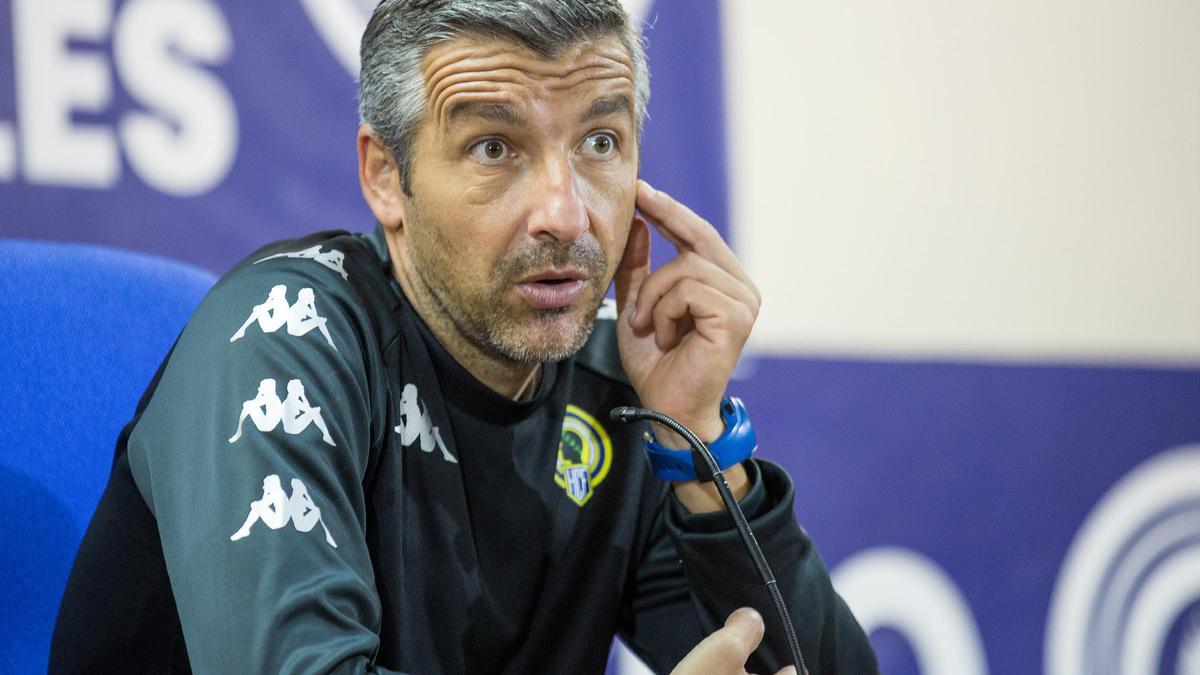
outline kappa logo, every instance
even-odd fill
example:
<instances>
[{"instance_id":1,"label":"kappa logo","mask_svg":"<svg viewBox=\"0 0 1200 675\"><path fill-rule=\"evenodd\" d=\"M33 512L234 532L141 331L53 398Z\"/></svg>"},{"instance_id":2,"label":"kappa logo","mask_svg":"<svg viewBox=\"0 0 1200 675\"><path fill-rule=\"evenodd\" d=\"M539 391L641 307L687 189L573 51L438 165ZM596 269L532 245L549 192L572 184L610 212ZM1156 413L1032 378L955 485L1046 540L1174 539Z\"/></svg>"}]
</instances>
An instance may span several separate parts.
<instances>
[{"instance_id":1,"label":"kappa logo","mask_svg":"<svg viewBox=\"0 0 1200 675\"><path fill-rule=\"evenodd\" d=\"M344 258L344 253L336 249L321 251L322 245L317 245L300 251L276 254L257 260L252 264L258 264L269 260L281 258L308 259L318 263L327 268L339 273L344 280L348 280L348 275L343 266Z\"/></svg>"},{"instance_id":2,"label":"kappa logo","mask_svg":"<svg viewBox=\"0 0 1200 675\"><path fill-rule=\"evenodd\" d=\"M315 295L312 288L303 288L299 290L296 303L289 305L287 298L287 286L277 285L271 289L266 300L253 308L250 315L230 339L231 343L244 337L247 329L252 324L257 323L264 333L273 333L285 325L289 335L299 337L303 336L314 329L318 329L332 348L337 349L326 326L327 319L318 315L315 306Z\"/></svg>"},{"instance_id":3,"label":"kappa logo","mask_svg":"<svg viewBox=\"0 0 1200 675\"><path fill-rule=\"evenodd\" d=\"M248 416L259 431L266 433L272 431L282 423L285 432L292 435L301 434L310 424L314 425L322 432L324 442L332 446L336 446L321 415L321 408L311 406L307 400L304 386L299 379L291 379L287 385L287 398L281 401L276 392L276 381L271 378L261 380L255 397L243 403L236 432L229 440L232 445L241 437L243 424Z\"/></svg>"},{"instance_id":4,"label":"kappa logo","mask_svg":"<svg viewBox=\"0 0 1200 675\"><path fill-rule=\"evenodd\" d=\"M433 425L428 409L419 398L416 386L412 384L406 384L402 391L400 404L402 423L394 428L395 432L400 434L402 446L409 447L419 439L421 450L428 453L437 448L441 453L444 460L451 463L457 463L456 459L447 449L440 435L439 428Z\"/></svg>"},{"instance_id":5,"label":"kappa logo","mask_svg":"<svg viewBox=\"0 0 1200 675\"><path fill-rule=\"evenodd\" d=\"M561 433L554 480L578 506L583 506L606 477L612 461L612 447L610 438L604 428L590 414L575 405L568 405Z\"/></svg>"},{"instance_id":6,"label":"kappa logo","mask_svg":"<svg viewBox=\"0 0 1200 675\"><path fill-rule=\"evenodd\" d=\"M292 493L289 497L283 488L278 475L270 474L263 479L263 494L259 500L251 502L250 511L243 525L230 537L230 541L237 541L250 536L252 526L260 521L273 530L281 529L290 522L297 531L304 533L311 531L318 522L323 528L326 542L335 549L337 545L323 521L320 510L315 504L303 482L297 478L291 479Z\"/></svg>"}]
</instances>

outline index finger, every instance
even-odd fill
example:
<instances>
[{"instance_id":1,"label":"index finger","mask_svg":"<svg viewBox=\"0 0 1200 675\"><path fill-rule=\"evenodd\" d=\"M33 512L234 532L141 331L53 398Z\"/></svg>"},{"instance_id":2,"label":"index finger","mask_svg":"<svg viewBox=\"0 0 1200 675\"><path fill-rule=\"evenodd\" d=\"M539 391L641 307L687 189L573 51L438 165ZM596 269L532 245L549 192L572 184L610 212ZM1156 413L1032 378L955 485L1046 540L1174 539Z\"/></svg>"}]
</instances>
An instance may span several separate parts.
<instances>
[{"instance_id":1,"label":"index finger","mask_svg":"<svg viewBox=\"0 0 1200 675\"><path fill-rule=\"evenodd\" d=\"M749 281L742 268L741 263L714 227L707 221L666 193L655 189L645 181L639 179L636 206L649 222L681 253L688 250L694 251L743 281Z\"/></svg>"}]
</instances>

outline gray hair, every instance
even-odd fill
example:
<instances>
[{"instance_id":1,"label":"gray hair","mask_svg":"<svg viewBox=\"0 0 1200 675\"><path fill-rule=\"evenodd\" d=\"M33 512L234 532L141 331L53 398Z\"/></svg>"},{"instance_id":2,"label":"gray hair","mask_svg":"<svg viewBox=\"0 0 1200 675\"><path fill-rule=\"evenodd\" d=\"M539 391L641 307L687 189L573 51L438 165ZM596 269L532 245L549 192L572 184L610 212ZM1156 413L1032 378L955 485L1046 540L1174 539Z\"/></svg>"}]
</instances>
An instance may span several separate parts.
<instances>
[{"instance_id":1,"label":"gray hair","mask_svg":"<svg viewBox=\"0 0 1200 675\"><path fill-rule=\"evenodd\" d=\"M527 47L543 58L552 59L580 42L616 34L633 62L636 95L635 108L639 136L649 97L649 78L640 28L627 14L618 0L382 0L375 10L362 37L359 88L359 122L369 124L397 161L402 189L411 196L409 185L413 144L426 107L425 81L420 63L435 45L458 37L473 36L504 39Z\"/></svg>"}]
</instances>

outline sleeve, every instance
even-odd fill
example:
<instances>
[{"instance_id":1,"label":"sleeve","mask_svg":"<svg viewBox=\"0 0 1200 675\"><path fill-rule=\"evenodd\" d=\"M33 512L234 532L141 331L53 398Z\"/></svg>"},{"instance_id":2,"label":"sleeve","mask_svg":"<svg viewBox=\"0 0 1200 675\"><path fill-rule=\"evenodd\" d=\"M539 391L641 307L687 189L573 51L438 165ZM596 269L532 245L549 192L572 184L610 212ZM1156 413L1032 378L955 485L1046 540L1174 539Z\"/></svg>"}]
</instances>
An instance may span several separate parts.
<instances>
[{"instance_id":1,"label":"sleeve","mask_svg":"<svg viewBox=\"0 0 1200 675\"><path fill-rule=\"evenodd\" d=\"M197 672L373 672L381 611L365 536L366 508L362 485L383 397L373 394L366 318L347 282L332 270L303 260L244 267L219 282L190 320L130 438L128 452L135 483L155 517L192 669Z\"/></svg>"},{"instance_id":2,"label":"sleeve","mask_svg":"<svg viewBox=\"0 0 1200 675\"><path fill-rule=\"evenodd\" d=\"M727 512L691 514L672 496L665 501L651 530L649 543L636 574L635 587L623 625L622 638L656 672L669 672L701 639L722 626L727 616L738 607L752 606L765 618L766 635L746 666L752 672L774 672L790 663L790 653L773 604ZM740 503L776 578L787 606L809 673L864 675L878 672L875 655L867 638L848 608L833 589L823 561L793 512L793 484L784 470L773 463L756 459L746 464L753 486Z\"/></svg>"}]
</instances>

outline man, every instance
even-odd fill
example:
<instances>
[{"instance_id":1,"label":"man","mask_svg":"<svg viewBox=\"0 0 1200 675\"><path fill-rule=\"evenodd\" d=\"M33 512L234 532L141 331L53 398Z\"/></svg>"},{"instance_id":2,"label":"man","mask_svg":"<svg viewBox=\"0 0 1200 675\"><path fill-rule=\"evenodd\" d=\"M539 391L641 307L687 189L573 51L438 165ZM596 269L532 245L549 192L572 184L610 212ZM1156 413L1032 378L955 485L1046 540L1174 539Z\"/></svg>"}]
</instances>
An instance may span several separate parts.
<instances>
[{"instance_id":1,"label":"man","mask_svg":"<svg viewBox=\"0 0 1200 675\"><path fill-rule=\"evenodd\" d=\"M727 452L725 470L780 580L810 672L874 672L874 655L792 514L792 482L778 466L751 459L744 412L722 396L757 313L759 293L710 224L638 179L638 134L649 91L639 35L615 0L384 0L364 33L358 154L361 189L380 225L372 235L322 233L260 250L219 282L195 313L119 442L113 475L81 548L56 629L51 670L139 669L226 672L601 672L614 632L660 672L735 672L781 668L790 658L771 605L714 490L682 475L652 468L647 460L686 446L665 428L648 444L639 428L609 424L606 412L616 405L637 403L672 415ZM280 287L309 289L333 344L308 331L256 331L227 337L265 295ZM232 444L223 435L254 410L246 394L269 378L302 393L324 437L300 427L256 424ZM650 272L648 222L680 252L673 262ZM616 310L601 300L615 282Z\"/></svg>"}]
</instances>

